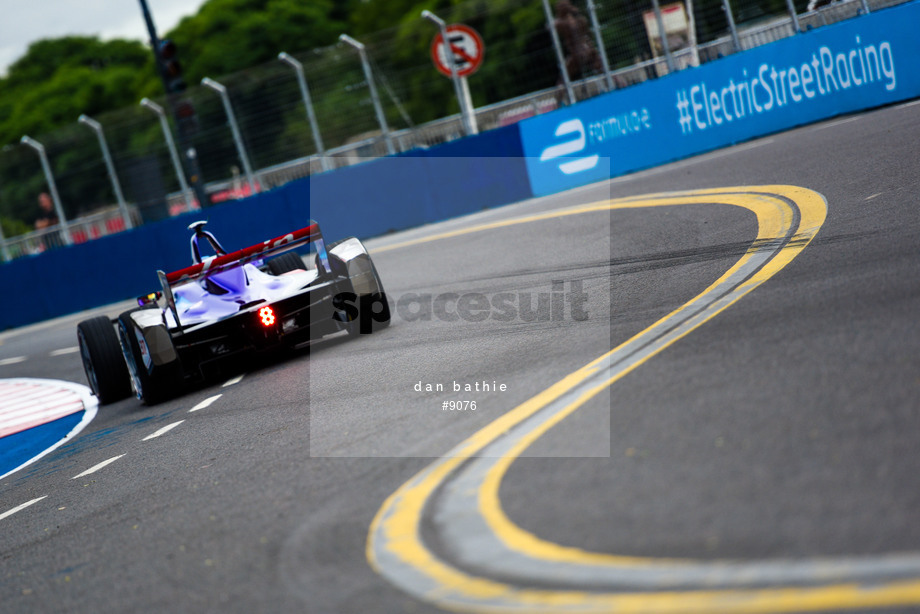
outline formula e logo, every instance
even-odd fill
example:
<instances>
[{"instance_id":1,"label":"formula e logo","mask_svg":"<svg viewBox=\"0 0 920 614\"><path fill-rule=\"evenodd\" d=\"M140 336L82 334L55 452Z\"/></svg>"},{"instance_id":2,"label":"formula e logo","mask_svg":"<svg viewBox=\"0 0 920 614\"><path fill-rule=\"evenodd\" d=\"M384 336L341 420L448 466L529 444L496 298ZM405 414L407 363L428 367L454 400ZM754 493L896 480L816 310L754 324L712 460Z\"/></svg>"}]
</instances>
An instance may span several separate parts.
<instances>
[{"instance_id":1,"label":"formula e logo","mask_svg":"<svg viewBox=\"0 0 920 614\"><path fill-rule=\"evenodd\" d=\"M555 137L562 137L572 135L577 135L571 140L545 148L540 157L541 162L570 156L584 151L586 144L586 132L583 122L578 118L561 123L555 131ZM562 173L569 175L589 170L597 166L599 159L597 154L560 163L559 168Z\"/></svg>"}]
</instances>

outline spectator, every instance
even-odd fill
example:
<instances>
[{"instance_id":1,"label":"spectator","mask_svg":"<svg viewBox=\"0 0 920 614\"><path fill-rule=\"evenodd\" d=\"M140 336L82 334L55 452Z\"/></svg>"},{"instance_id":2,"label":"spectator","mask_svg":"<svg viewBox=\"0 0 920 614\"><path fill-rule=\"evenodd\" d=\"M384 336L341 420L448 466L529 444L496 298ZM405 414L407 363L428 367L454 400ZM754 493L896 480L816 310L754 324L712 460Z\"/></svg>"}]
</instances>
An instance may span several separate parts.
<instances>
[{"instance_id":1,"label":"spectator","mask_svg":"<svg viewBox=\"0 0 920 614\"><path fill-rule=\"evenodd\" d=\"M588 21L573 4L570 0L558 0L555 6L556 17L554 23L564 49L566 70L570 79L574 81L590 74L602 72L602 64L600 56L591 39Z\"/></svg>"},{"instance_id":2,"label":"spectator","mask_svg":"<svg viewBox=\"0 0 920 614\"><path fill-rule=\"evenodd\" d=\"M53 201L48 193L42 192L38 198L38 204L40 209L40 213L34 224L37 230L43 230L48 231L43 234L43 244L41 249L59 247L62 245L62 238L59 230L50 231L49 229L58 225L59 221L54 209Z\"/></svg>"},{"instance_id":3,"label":"spectator","mask_svg":"<svg viewBox=\"0 0 920 614\"><path fill-rule=\"evenodd\" d=\"M38 198L38 202L40 210L40 215L35 222L35 229L41 230L56 225L60 222L55 214L52 199L48 193L42 192Z\"/></svg>"}]
</instances>

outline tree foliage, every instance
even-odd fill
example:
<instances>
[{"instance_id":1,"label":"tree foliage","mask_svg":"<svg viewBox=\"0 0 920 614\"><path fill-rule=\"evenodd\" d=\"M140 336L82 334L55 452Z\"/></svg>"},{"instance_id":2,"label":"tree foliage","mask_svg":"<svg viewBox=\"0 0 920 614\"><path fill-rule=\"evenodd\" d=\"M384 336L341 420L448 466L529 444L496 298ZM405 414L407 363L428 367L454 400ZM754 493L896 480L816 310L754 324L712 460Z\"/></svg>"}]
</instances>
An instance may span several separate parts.
<instances>
[{"instance_id":1,"label":"tree foliage","mask_svg":"<svg viewBox=\"0 0 920 614\"><path fill-rule=\"evenodd\" d=\"M0 145L17 142L23 134L42 134L60 126L74 122L81 113L90 115L136 103L142 96L155 91L152 56L141 43L121 40L103 42L94 37L70 37L41 40L31 45L26 55L10 66L7 77L0 80Z\"/></svg>"},{"instance_id":2,"label":"tree foliage","mask_svg":"<svg viewBox=\"0 0 920 614\"><path fill-rule=\"evenodd\" d=\"M166 36L176 43L182 57L184 69L190 83L196 83L206 76L217 77L274 59L280 51L294 52L331 44L347 26L342 13L341 4L349 4L330 0L312 0L308 2L289 0L208 0L195 15L184 19Z\"/></svg>"}]
</instances>

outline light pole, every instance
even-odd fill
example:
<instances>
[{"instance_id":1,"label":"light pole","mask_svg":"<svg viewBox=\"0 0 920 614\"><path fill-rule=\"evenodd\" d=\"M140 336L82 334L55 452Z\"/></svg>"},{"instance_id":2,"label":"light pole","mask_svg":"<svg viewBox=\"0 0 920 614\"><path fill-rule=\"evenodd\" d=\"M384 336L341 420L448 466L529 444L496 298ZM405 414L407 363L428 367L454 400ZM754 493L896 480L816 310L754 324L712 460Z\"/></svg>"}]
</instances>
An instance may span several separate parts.
<instances>
[{"instance_id":1,"label":"light pole","mask_svg":"<svg viewBox=\"0 0 920 614\"><path fill-rule=\"evenodd\" d=\"M234 141L248 182L251 190L251 194L255 194L257 191L252 169L232 107L226 87L210 78L206 77L202 79L201 84L215 91L220 95L231 129Z\"/></svg>"},{"instance_id":2,"label":"light pole","mask_svg":"<svg viewBox=\"0 0 920 614\"><path fill-rule=\"evenodd\" d=\"M193 199L179 157L174 140L167 121L164 109L160 106L147 98L143 98L139 103L154 112L158 117L170 154L171 158L188 210L193 209Z\"/></svg>"},{"instance_id":3,"label":"light pole","mask_svg":"<svg viewBox=\"0 0 920 614\"><path fill-rule=\"evenodd\" d=\"M364 44L345 34L341 34L339 40L357 50L359 54L366 80L368 84L378 120L384 137L388 153L392 155L395 151L394 145L376 87Z\"/></svg>"},{"instance_id":4,"label":"light pole","mask_svg":"<svg viewBox=\"0 0 920 614\"><path fill-rule=\"evenodd\" d=\"M330 170L330 165L326 154L314 108L305 76L302 63L297 60L289 54L285 52L281 52L277 58L295 69L302 96L313 136L315 146L317 153L320 157L321 170L326 171Z\"/></svg>"},{"instance_id":5,"label":"light pole","mask_svg":"<svg viewBox=\"0 0 920 614\"><path fill-rule=\"evenodd\" d=\"M87 126L95 132L99 141L103 154L104 159L120 211L126 228L131 229L133 225L116 172L114 165L101 124L92 118L82 113L78 118L78 122Z\"/></svg>"},{"instance_id":6,"label":"light pole","mask_svg":"<svg viewBox=\"0 0 920 614\"><path fill-rule=\"evenodd\" d=\"M454 55L449 38L446 22L428 10L423 10L420 16L436 25L439 29L445 53L446 62L449 66L450 70L450 77L453 83L461 113L464 129L467 136L472 135L478 132L474 123L475 120L467 102L467 98L464 94L462 84L457 72Z\"/></svg>"},{"instance_id":7,"label":"light pole","mask_svg":"<svg viewBox=\"0 0 920 614\"><path fill-rule=\"evenodd\" d=\"M60 199L52 171L50 166L45 148L42 144L26 135L21 138L21 143L27 145L38 153L51 195L57 217L62 230L62 234L66 245L72 245L73 241Z\"/></svg>"},{"instance_id":8,"label":"light pole","mask_svg":"<svg viewBox=\"0 0 920 614\"><path fill-rule=\"evenodd\" d=\"M181 64L177 61L175 44L170 41L159 40L147 0L139 0L154 55L156 67L162 81L166 95L166 103L176 123L179 142L185 157L188 180L202 208L209 204L202 182L197 153L191 138L196 130L194 126L194 109L187 100L182 100L181 95L187 87L182 76Z\"/></svg>"}]
</instances>

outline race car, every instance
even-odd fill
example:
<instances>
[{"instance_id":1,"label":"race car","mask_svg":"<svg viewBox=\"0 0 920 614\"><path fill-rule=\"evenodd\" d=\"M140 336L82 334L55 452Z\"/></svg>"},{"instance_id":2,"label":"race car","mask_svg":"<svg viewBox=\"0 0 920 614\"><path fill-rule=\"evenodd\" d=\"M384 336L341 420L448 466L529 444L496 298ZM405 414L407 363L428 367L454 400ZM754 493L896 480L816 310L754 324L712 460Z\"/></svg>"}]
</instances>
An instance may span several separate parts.
<instances>
[{"instance_id":1,"label":"race car","mask_svg":"<svg viewBox=\"0 0 920 614\"><path fill-rule=\"evenodd\" d=\"M206 221L190 224L192 266L171 273L157 272L161 290L138 299L138 306L113 320L105 315L79 322L77 332L81 357L89 386L102 405L128 398L132 391L144 404L152 405L178 393L187 382L208 380L230 361L287 349L343 331L356 336L389 326L390 310L379 275L364 245L354 236L326 246L316 223L286 235L228 254L213 234L205 229ZM315 248L312 267L305 266L302 258L291 250L310 244ZM202 257L202 248L209 248L215 254Z\"/></svg>"}]
</instances>

